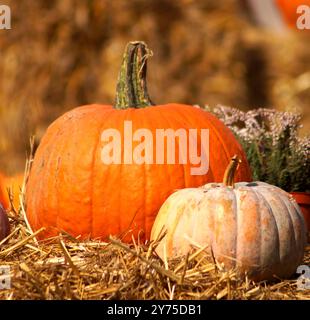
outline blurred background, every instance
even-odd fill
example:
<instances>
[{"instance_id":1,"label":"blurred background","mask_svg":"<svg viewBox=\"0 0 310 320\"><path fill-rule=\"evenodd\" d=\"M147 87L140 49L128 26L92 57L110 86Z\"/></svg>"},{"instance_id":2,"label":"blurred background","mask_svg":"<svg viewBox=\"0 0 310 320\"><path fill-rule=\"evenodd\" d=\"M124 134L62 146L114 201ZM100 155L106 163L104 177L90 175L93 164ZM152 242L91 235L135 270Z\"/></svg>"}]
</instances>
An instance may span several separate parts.
<instances>
[{"instance_id":1,"label":"blurred background","mask_svg":"<svg viewBox=\"0 0 310 320\"><path fill-rule=\"evenodd\" d=\"M303 113L302 136L310 131L310 50L309 31L296 29L296 6L293 12L285 0L101 0L1 0L1 4L9 5L12 13L12 30L0 30L0 171L10 175L23 170L30 136L34 134L38 143L49 124L66 111L80 105L94 103L113 104L118 71L126 42L134 40L144 40L154 54L148 64L148 85L151 98L157 104L173 102L214 106L220 104L237 107L243 110L264 107ZM297 0L288 0L291 5L296 5ZM298 0L308 4L310 0Z\"/></svg>"}]
</instances>

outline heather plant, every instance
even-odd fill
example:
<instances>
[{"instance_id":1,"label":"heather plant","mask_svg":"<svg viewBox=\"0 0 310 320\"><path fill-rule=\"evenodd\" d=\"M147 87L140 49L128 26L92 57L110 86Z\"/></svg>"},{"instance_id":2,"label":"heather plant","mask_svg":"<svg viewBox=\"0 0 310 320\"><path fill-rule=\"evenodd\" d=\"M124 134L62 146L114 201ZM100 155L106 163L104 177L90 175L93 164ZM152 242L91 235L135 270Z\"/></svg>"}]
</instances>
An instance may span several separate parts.
<instances>
[{"instance_id":1,"label":"heather plant","mask_svg":"<svg viewBox=\"0 0 310 320\"><path fill-rule=\"evenodd\" d=\"M248 160L251 166L254 180L264 181L277 186L289 192L298 191L310 191L310 136L302 137L297 136L300 126L301 115L299 114L278 111L273 109L260 108L244 112L238 109L224 106L217 106L211 111L231 129L238 139L246 152Z\"/></svg>"}]
</instances>

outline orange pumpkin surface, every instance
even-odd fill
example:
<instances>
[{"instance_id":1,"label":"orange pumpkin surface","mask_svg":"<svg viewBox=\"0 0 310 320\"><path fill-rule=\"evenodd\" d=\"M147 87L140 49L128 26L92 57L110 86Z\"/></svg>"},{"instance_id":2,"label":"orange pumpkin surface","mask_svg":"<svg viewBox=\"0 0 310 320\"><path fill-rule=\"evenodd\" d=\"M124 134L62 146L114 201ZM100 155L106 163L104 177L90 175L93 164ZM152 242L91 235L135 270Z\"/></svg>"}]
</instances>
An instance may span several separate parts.
<instances>
[{"instance_id":1,"label":"orange pumpkin surface","mask_svg":"<svg viewBox=\"0 0 310 320\"><path fill-rule=\"evenodd\" d=\"M119 78L116 106L95 104L79 107L65 114L50 125L36 152L27 185L26 195L27 217L33 231L46 226L46 232L41 234L42 238L58 234L62 230L75 236L105 239L110 235L123 235L128 232L123 241L129 241L131 236L149 239L151 229L158 210L165 199L178 188L199 186L211 181L220 181L231 156L236 153L240 154L245 164L237 176L237 180L251 179L251 173L244 153L230 130L212 114L192 106L173 103L164 105L153 105L150 100L146 91L146 58L149 51L143 42L132 42L127 47ZM210 153L208 173L203 175L191 175L191 164L160 164L156 163L106 164L102 162L102 134L105 129L118 130L122 144L121 155L125 153L124 141L126 137L124 133L124 121L131 121L133 133L140 129L146 129L154 135L157 129L176 129L183 128L188 132L190 128L201 129L209 129ZM179 152L180 144L177 138L175 144L175 153ZM138 143L134 142L129 148L132 152ZM156 154L156 143L150 149ZM200 150L200 141L197 149Z\"/></svg>"}]
</instances>

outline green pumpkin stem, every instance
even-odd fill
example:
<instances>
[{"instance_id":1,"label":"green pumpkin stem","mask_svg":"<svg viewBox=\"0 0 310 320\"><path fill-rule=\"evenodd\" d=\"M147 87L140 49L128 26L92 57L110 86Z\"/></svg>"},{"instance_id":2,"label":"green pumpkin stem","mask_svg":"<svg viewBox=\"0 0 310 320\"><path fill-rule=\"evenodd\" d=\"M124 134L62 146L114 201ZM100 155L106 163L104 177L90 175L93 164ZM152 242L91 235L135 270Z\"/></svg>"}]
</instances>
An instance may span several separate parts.
<instances>
[{"instance_id":1,"label":"green pumpkin stem","mask_svg":"<svg viewBox=\"0 0 310 320\"><path fill-rule=\"evenodd\" d=\"M153 105L148 95L146 82L147 60L152 55L152 51L148 49L147 45L144 42L138 41L128 43L124 54L118 80L117 87L115 106L116 109L138 108L142 108Z\"/></svg>"},{"instance_id":2,"label":"green pumpkin stem","mask_svg":"<svg viewBox=\"0 0 310 320\"><path fill-rule=\"evenodd\" d=\"M226 169L223 180L223 185L226 186L230 187L234 187L234 182L235 174L239 165L241 162L240 158L236 155L234 155L231 159L231 160L229 164Z\"/></svg>"}]
</instances>

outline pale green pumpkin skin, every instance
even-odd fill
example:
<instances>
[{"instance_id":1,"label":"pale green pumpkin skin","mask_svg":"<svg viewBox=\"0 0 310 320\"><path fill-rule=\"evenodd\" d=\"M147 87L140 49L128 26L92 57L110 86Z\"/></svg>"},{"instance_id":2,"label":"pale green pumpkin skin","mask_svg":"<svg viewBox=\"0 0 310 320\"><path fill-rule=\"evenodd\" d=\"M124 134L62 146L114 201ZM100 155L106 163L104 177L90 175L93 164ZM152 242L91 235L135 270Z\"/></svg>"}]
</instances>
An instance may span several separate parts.
<instances>
[{"instance_id":1,"label":"pale green pumpkin skin","mask_svg":"<svg viewBox=\"0 0 310 320\"><path fill-rule=\"evenodd\" d=\"M252 183L236 183L234 187L227 187L222 184L211 183L199 188L189 188L180 190L171 195L162 206L155 221L151 234L151 240L157 239L162 228L168 232L156 249L157 254L163 259L185 255L194 247L204 247L208 244L208 250L212 249L213 254L217 262L223 263L226 269L237 268L240 274L247 274L252 280L267 280L272 279L276 276L282 278L287 278L291 276L302 262L306 240L306 228L303 216L298 205L290 195L281 189L263 182L256 182Z\"/></svg>"}]
</instances>

